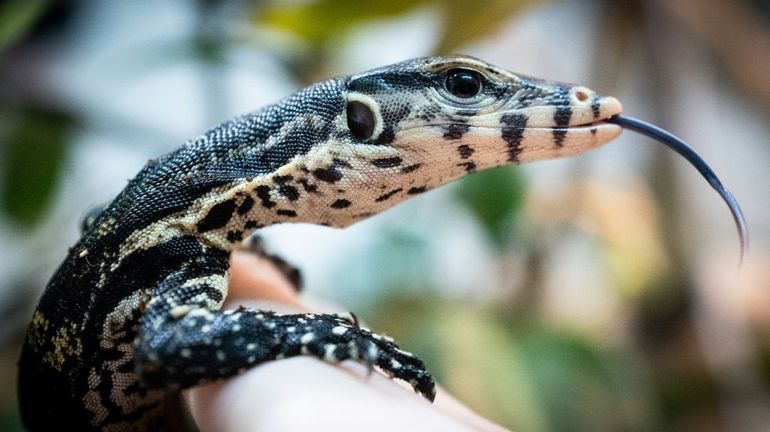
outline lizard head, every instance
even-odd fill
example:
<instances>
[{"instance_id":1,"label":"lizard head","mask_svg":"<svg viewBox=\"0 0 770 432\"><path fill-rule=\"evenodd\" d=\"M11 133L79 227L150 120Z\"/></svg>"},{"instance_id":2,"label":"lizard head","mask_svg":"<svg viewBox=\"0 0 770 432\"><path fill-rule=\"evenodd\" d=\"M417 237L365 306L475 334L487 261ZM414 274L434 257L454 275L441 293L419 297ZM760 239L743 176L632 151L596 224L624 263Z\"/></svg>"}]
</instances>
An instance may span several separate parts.
<instances>
[{"instance_id":1,"label":"lizard head","mask_svg":"<svg viewBox=\"0 0 770 432\"><path fill-rule=\"evenodd\" d=\"M331 79L307 88L270 107L215 128L201 140L185 148L190 152L208 150L207 143L220 141L226 144L207 160L221 159L220 165L208 162L198 177L221 179L227 175L248 180L221 187L225 194L209 193L192 209L190 221L217 244L234 244L255 228L275 223L304 222L343 227L381 212L409 198L479 170L502 165L568 156L598 147L617 137L623 128L606 120L623 110L616 98L600 96L586 87L547 81L515 74L468 56L452 56L415 59L350 76ZM231 148L261 135L265 139L256 145Z\"/></svg>"},{"instance_id":2,"label":"lizard head","mask_svg":"<svg viewBox=\"0 0 770 432\"><path fill-rule=\"evenodd\" d=\"M605 144L619 135L622 128L601 122L622 112L621 104L615 98L602 96L583 86L548 81L512 73L471 57L455 56L417 59L352 76L347 84L346 101L347 124L353 139L363 144L387 145L406 153L424 153L443 154L454 144L475 141L478 146L478 168L568 156Z\"/></svg>"},{"instance_id":3,"label":"lizard head","mask_svg":"<svg viewBox=\"0 0 770 432\"><path fill-rule=\"evenodd\" d=\"M329 225L343 226L377 213L410 197L479 170L500 165L569 156L595 148L616 138L622 131L621 127L603 121L623 111L616 98L600 96L586 87L542 80L512 73L471 57L453 56L416 59L376 69L342 79L342 111L335 121L336 135L301 158L308 172L329 174L334 181L325 194L335 198L324 206L314 202L315 214ZM319 213L318 208L332 207Z\"/></svg>"}]
</instances>

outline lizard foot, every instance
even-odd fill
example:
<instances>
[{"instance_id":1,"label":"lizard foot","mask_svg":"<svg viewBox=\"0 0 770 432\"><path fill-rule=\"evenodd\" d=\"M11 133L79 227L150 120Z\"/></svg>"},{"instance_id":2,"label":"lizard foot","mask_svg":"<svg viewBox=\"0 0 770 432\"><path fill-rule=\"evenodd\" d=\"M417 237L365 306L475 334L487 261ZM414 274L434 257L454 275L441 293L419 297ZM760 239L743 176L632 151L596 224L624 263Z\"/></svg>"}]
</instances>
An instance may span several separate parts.
<instances>
[{"instance_id":1,"label":"lizard foot","mask_svg":"<svg viewBox=\"0 0 770 432\"><path fill-rule=\"evenodd\" d=\"M275 317L280 320L290 320L284 325L286 330L282 353L278 357L287 357L299 354L313 355L327 362L336 363L349 359L363 363L370 367L376 367L392 378L397 378L408 382L414 390L430 401L435 399L435 382L422 361L414 355L401 349L391 338L373 333L368 329L359 326L355 317L351 314L299 314Z\"/></svg>"}]
</instances>

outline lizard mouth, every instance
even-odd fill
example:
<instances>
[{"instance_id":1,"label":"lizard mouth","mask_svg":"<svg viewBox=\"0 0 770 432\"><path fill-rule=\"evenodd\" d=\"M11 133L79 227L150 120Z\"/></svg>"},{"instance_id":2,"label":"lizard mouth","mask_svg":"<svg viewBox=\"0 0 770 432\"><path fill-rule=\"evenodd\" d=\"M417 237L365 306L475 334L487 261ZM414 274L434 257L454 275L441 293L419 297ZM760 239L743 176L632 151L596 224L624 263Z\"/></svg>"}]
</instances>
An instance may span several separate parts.
<instances>
[{"instance_id":1,"label":"lizard mouth","mask_svg":"<svg viewBox=\"0 0 770 432\"><path fill-rule=\"evenodd\" d=\"M623 128L616 124L608 122L609 118L610 117L590 122L575 125L548 127L538 127L526 128L529 129L545 129L558 132L581 133L589 133L594 134L600 130L605 131L621 131Z\"/></svg>"},{"instance_id":2,"label":"lizard mouth","mask_svg":"<svg viewBox=\"0 0 770 432\"><path fill-rule=\"evenodd\" d=\"M601 119L597 120L596 120L586 123L576 125L573 127L588 127L597 125L602 124L610 124L607 121L609 117Z\"/></svg>"},{"instance_id":3,"label":"lizard mouth","mask_svg":"<svg viewBox=\"0 0 770 432\"><path fill-rule=\"evenodd\" d=\"M537 128L539 127L527 128L528 129L533 129L548 130L552 133L557 134L561 134L573 136L584 135L592 135L617 136L622 132L622 127L607 120L616 115L614 112L612 115L608 116L588 122L574 125L547 127Z\"/></svg>"},{"instance_id":4,"label":"lizard mouth","mask_svg":"<svg viewBox=\"0 0 770 432\"><path fill-rule=\"evenodd\" d=\"M591 128L602 127L615 127L620 128L619 125L608 122L609 117L606 118L586 123L574 125L561 127L556 127L550 128L556 130L562 129L569 130L581 130L585 129L590 130Z\"/></svg>"},{"instance_id":5,"label":"lizard mouth","mask_svg":"<svg viewBox=\"0 0 770 432\"><path fill-rule=\"evenodd\" d=\"M572 131L586 130L590 131L596 128L618 130L619 132L622 128L610 120L623 112L623 107L619 100L610 96L594 96L591 100L590 106L585 104L571 105L571 116L574 118L583 118L585 121L569 125L558 125L552 128L556 130L565 129Z\"/></svg>"}]
</instances>

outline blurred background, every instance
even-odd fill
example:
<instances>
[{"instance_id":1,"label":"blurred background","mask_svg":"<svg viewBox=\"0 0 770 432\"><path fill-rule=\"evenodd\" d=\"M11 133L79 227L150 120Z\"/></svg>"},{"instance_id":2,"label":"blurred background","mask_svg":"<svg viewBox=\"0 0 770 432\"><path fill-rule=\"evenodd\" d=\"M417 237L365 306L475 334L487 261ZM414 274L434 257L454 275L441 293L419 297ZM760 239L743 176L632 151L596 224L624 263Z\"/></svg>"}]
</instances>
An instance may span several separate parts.
<instances>
[{"instance_id":1,"label":"blurred background","mask_svg":"<svg viewBox=\"0 0 770 432\"><path fill-rule=\"evenodd\" d=\"M15 394L15 365L26 324L43 287L78 235L80 222L87 209L111 199L148 159L171 150L216 123L270 103L316 80L351 73L413 57L447 53L471 54L514 71L561 81L578 82L621 99L627 114L649 120L685 138L701 153L742 203L752 234L752 248L740 269L738 239L727 208L691 166L663 146L627 132L611 145L578 157L486 171L430 193L346 230L299 225L273 227L265 234L271 245L304 270L309 295L338 302L424 358L440 382L463 402L494 421L518 431L770 431L770 4L765 0L591 0L573 1L461 0L103 1L6 0L0 3L0 383L0 430L19 430Z\"/></svg>"}]
</instances>

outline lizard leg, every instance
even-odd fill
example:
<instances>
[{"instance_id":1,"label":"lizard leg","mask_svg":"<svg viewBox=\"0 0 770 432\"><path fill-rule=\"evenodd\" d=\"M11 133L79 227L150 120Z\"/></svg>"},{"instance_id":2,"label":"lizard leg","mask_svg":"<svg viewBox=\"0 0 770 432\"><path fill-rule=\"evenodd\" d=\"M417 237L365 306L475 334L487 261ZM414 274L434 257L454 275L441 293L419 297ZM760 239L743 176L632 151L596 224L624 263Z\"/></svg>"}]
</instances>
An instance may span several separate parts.
<instances>
[{"instance_id":1,"label":"lizard leg","mask_svg":"<svg viewBox=\"0 0 770 432\"><path fill-rule=\"evenodd\" d=\"M291 284L297 292L301 292L303 288L303 280L301 271L295 266L287 261L281 256L270 251L266 245L264 239L257 234L250 236L244 249L261 257L271 262L284 276Z\"/></svg>"},{"instance_id":2,"label":"lizard leg","mask_svg":"<svg viewBox=\"0 0 770 432\"><path fill-rule=\"evenodd\" d=\"M310 355L331 363L337 363L348 359L377 367L389 376L409 382L416 391L432 401L435 396L435 383L421 360L400 348L390 339L360 327L350 316L308 313L280 315L273 312L245 309L217 311L220 296L211 297L211 293L225 290L227 280L224 274L201 275L184 269L167 278L158 289L156 295L147 303L139 333L135 345L135 368L140 380L148 387L179 389L234 375L262 362L301 355Z\"/></svg>"}]
</instances>

